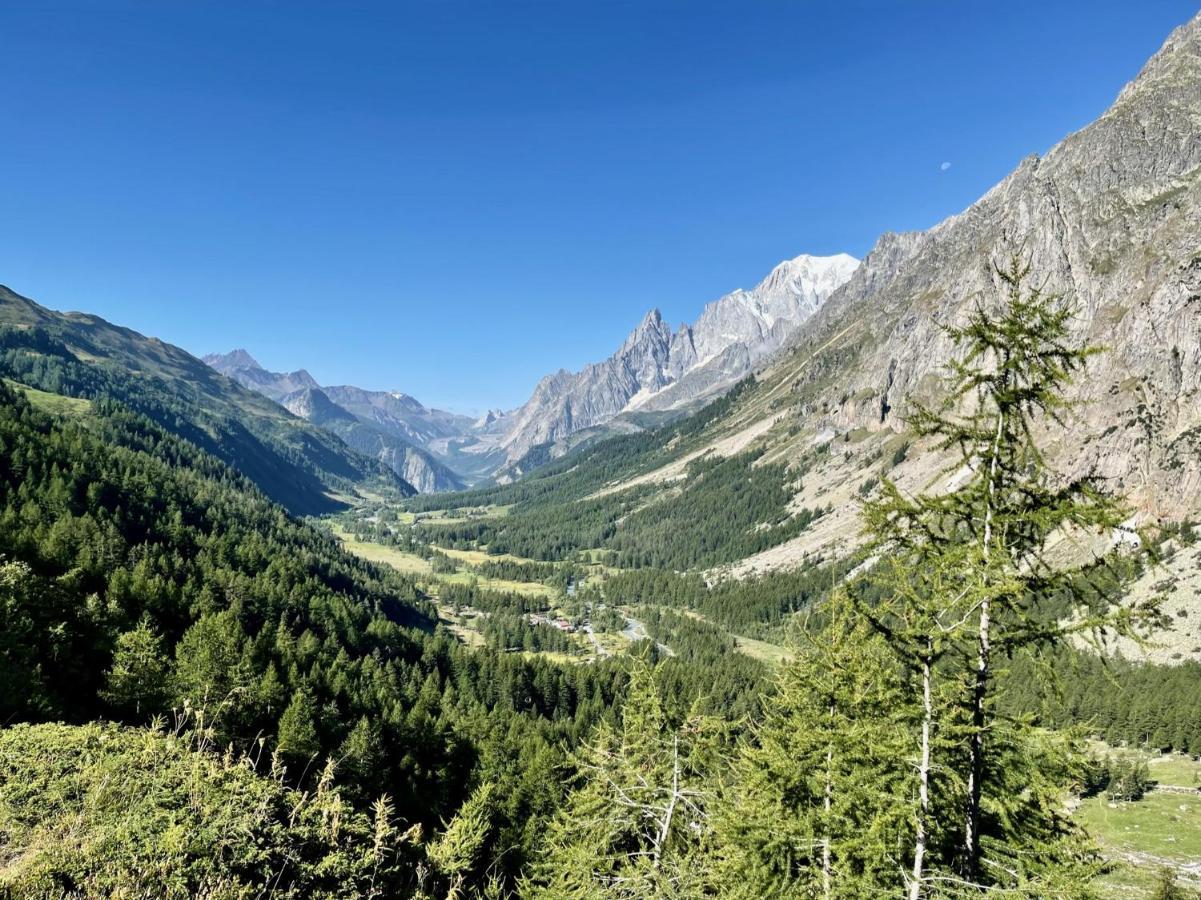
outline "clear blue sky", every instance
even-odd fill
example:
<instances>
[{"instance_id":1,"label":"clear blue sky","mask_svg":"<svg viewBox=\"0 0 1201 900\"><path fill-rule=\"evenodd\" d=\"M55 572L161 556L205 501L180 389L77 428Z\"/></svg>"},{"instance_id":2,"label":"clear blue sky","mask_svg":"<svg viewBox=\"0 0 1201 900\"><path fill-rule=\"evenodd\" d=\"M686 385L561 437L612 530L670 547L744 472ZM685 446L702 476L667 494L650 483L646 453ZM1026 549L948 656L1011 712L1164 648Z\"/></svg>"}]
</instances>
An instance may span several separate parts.
<instances>
[{"instance_id":1,"label":"clear blue sky","mask_svg":"<svg viewBox=\"0 0 1201 900\"><path fill-rule=\"evenodd\" d=\"M426 402L461 409L517 405L543 373L605 357L651 305L675 322L693 318L707 300L760 279L778 260L804 252L865 254L881 231L924 228L969 204L1021 160L1096 117L1199 0L815 2L614 0L338 2L24 0L0 6L0 281L54 308L88 310L200 353L245 345L270 369L309 368L320 381L408 391Z\"/></svg>"}]
</instances>

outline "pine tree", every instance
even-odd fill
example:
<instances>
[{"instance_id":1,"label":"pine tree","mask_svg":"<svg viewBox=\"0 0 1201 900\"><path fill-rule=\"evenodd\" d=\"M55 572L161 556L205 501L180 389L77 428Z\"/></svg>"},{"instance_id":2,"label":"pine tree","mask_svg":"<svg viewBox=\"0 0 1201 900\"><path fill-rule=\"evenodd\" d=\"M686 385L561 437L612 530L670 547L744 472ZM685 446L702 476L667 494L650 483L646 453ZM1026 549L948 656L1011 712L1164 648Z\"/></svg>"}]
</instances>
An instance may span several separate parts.
<instances>
[{"instance_id":1,"label":"pine tree","mask_svg":"<svg viewBox=\"0 0 1201 900\"><path fill-rule=\"evenodd\" d=\"M880 498L865 504L865 521L877 563L863 577L874 589L861 594L886 598L875 612L864 606L904 663L920 672L923 686L939 678L962 695L935 723L931 705L926 720L953 743L963 735L963 753L950 752L937 763L940 771L963 779L959 813L928 807L920 819L944 829L957 818L957 846L941 854L939 883L954 876L967 885L1005 884L1017 890L1050 875L1045 860L1075 860L1087 868L1092 858L1086 845L1053 841L1042 848L1028 844L1030 834L1072 834L1053 804L1023 809L1028 818L1012 816L1014 802L1052 790L1032 767L1036 758L1050 772L1072 770L1071 747L1059 747L1049 757L1034 748L1041 742L1025 722L999 720L994 710L994 656L1057 643L1072 632L1106 625L1130 632L1136 618L1127 610L1083 609L1085 597L1080 573L1050 564L1045 554L1055 537L1105 533L1121 527L1126 512L1090 479L1064 479L1054 472L1039 449L1039 434L1063 425L1065 389L1097 349L1075 347L1070 340L1071 309L1058 297L1030 284L1030 265L1015 255L1005 267L992 266L1003 297L993 310L980 302L963 326L949 329L963 356L952 362L946 400L936 408L917 405L910 421L916 435L955 455L952 490L908 496L885 478ZM923 897L923 866L917 860L929 849L918 840L909 896ZM1015 799L1011 785L1029 777L1035 786Z\"/></svg>"},{"instance_id":2,"label":"pine tree","mask_svg":"<svg viewBox=\"0 0 1201 900\"><path fill-rule=\"evenodd\" d=\"M492 811L494 789L491 784L483 783L473 791L439 837L427 847L427 856L447 886L449 896L455 896L466 879L478 872L483 861L485 849L493 830Z\"/></svg>"},{"instance_id":3,"label":"pine tree","mask_svg":"<svg viewBox=\"0 0 1201 900\"><path fill-rule=\"evenodd\" d=\"M860 592L852 603L858 615L879 637L905 675L904 687L915 714L903 715L904 703L882 711L888 728L912 730L917 800L912 838L906 859L906 895L913 900L925 895L932 860L946 855L949 822L962 784L946 761L966 732L957 708L958 692L954 669L956 649L962 645L972 611L980 603L979 583L963 579L962 573L980 563L972 545L932 542L897 527L896 508L906 502L891 483L886 482L882 498L864 508L865 527L872 540L868 550L878 557L868 576L871 592Z\"/></svg>"},{"instance_id":4,"label":"pine tree","mask_svg":"<svg viewBox=\"0 0 1201 900\"><path fill-rule=\"evenodd\" d=\"M230 609L220 613L202 616L183 636L176 646L175 682L177 694L181 702L190 702L193 707L207 709L210 721L219 717L224 711L248 685L250 673L244 670L240 646L243 635L235 610Z\"/></svg>"},{"instance_id":5,"label":"pine tree","mask_svg":"<svg viewBox=\"0 0 1201 900\"><path fill-rule=\"evenodd\" d=\"M342 744L339 755L340 767L349 777L368 784L373 774L385 763L384 752L381 740L379 726L364 715L358 722Z\"/></svg>"},{"instance_id":6,"label":"pine tree","mask_svg":"<svg viewBox=\"0 0 1201 900\"><path fill-rule=\"evenodd\" d=\"M881 895L895 891L904 850L913 844L915 777L912 721L919 717L904 686L904 673L878 635L858 615L840 592L827 605L831 623L819 632L805 633L795 659L781 668L774 693L766 699L764 719L738 753L733 784L717 818L720 895L735 898L852 898Z\"/></svg>"},{"instance_id":7,"label":"pine tree","mask_svg":"<svg viewBox=\"0 0 1201 900\"><path fill-rule=\"evenodd\" d=\"M320 746L315 721L313 697L306 691L299 690L294 693L291 701L279 721L277 745L280 751L287 756L299 761L308 761L320 750Z\"/></svg>"},{"instance_id":8,"label":"pine tree","mask_svg":"<svg viewBox=\"0 0 1201 900\"><path fill-rule=\"evenodd\" d=\"M169 664L162 651L160 638L153 628L148 617L143 617L134 628L119 635L114 653L112 665L106 676L105 689L100 693L103 699L122 711L131 711L136 716L157 711L165 701L167 693Z\"/></svg>"},{"instance_id":9,"label":"pine tree","mask_svg":"<svg viewBox=\"0 0 1201 900\"><path fill-rule=\"evenodd\" d=\"M717 753L725 728L697 714L673 728L663 709L654 668L639 660L633 669L619 730L604 723L578 757L579 781L548 829L543 853L524 892L543 898L684 898L705 896L708 882L703 853L711 839L710 807L718 772Z\"/></svg>"}]
</instances>

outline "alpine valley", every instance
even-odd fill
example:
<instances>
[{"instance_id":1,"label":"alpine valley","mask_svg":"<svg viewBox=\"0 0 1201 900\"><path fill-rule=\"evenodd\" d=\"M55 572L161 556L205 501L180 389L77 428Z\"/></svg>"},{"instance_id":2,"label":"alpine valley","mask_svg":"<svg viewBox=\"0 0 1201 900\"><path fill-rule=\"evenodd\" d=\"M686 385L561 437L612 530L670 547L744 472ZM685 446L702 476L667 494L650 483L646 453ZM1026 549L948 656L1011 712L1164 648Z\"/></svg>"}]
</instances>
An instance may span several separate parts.
<instances>
[{"instance_id":1,"label":"alpine valley","mask_svg":"<svg viewBox=\"0 0 1201 900\"><path fill-rule=\"evenodd\" d=\"M1201 372L1201 14L1175 30L1099 118L1017 168L965 210L922 232L882 234L865 257L799 255L672 328L652 309L607 360L542 377L523 406L474 417L428 407L405 393L320 384L306 371L268 372L244 348L201 358L86 313L53 311L0 287L0 896L41 897L799 898L1190 898L1201 886Z\"/></svg>"}]
</instances>

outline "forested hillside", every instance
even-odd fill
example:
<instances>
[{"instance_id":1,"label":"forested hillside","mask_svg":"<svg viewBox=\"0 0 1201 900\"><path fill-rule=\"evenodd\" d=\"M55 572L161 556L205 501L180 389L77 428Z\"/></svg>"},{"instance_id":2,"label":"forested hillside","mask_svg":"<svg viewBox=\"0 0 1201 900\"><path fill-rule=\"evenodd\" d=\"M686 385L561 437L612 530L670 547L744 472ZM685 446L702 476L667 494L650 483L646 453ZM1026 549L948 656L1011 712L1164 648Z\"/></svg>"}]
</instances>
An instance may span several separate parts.
<instances>
[{"instance_id":1,"label":"forested hillside","mask_svg":"<svg viewBox=\"0 0 1201 900\"><path fill-rule=\"evenodd\" d=\"M64 883L185 896L217 886L261 886L278 860L288 859L287 891L352 896L367 893L564 896L624 882L611 896L772 894L801 896L826 871L819 855L793 867L773 858L770 822L785 822L797 847L823 826L811 784L781 808L795 759L841 759L829 789L847 793L847 821L896 845L884 858L849 831L825 837L851 891L886 886L925 822L929 871L963 872L954 819L963 782L934 780L926 820L911 805L920 772L893 764L921 751L919 733L922 612L897 605L897 577L856 552L749 579L702 575L711 562L736 558L789 501L780 485L806 471L762 464L755 454L689 457L694 438L754 384L681 424L596 445L523 482L454 496L443 511L415 496L407 513L380 498L341 518L361 540L424 563L409 575L350 556L329 531L294 519L234 468L110 395L88 401L7 382L0 389L0 612L0 712L9 723L65 721L77 727L12 730L0 752L8 787L0 789L6 884L29 892ZM1089 883L1104 868L1083 834L1053 809L1060 793L1081 789L1085 759L1067 729L1083 726L1102 737L1196 752L1201 739L1194 666L1105 668L1067 638L1076 601L1119 630L1133 622L1109 602L1150 561L1135 553L1059 582L1048 575L996 596L1026 633L990 678L985 712L1009 749L990 760L980 821L989 854L1030 853L1030 840L1042 843L1018 881L1030 897ZM970 656L968 634L949 630L936 665L938 741L928 748L948 771L971 772L956 667ZM187 826L203 836L240 815L234 796L261 796L260 811L235 827L268 843L253 854L242 840L219 852L206 837L180 849L162 829L174 793L190 778L204 785ZM668 495L605 488L665 457L680 460L687 480ZM905 570L936 597L970 545L951 544ZM83 832L56 832L42 813L63 790L91 797ZM99 787L112 778L154 785L135 805ZM102 850L85 835L116 827L149 829ZM835 705L835 732L807 688L827 680ZM165 716L166 731L115 731L84 724L103 718L142 728ZM1009 516L1039 521L1032 481ZM1037 788L1015 806L1000 802L1013 778ZM924 517L922 501L877 519L887 542L890 516ZM1061 689L1043 684L1042 646L1051 652ZM661 817L673 796L691 812L676 824ZM607 847L603 875L592 869L596 847ZM873 740L893 757L864 761ZM1093 521L1087 488L1077 518ZM969 484L963 521L976 521ZM798 734L849 737L796 743ZM644 867L645 852L661 853L659 866ZM1012 477L1028 478L1019 452ZM171 876L149 861L171 858ZM888 492L867 506L887 511ZM637 815L613 817L628 801ZM1191 540L1190 528L1162 539Z\"/></svg>"},{"instance_id":2,"label":"forested hillside","mask_svg":"<svg viewBox=\"0 0 1201 900\"><path fill-rule=\"evenodd\" d=\"M328 534L297 521L222 462L111 399L45 413L17 386L0 385L0 599L0 715L6 722L109 719L144 725L155 715L202 715L213 745L251 752L263 774L282 765L285 783L303 788L319 775L327 757L337 760L337 781L348 803L361 810L386 793L398 822L438 829L477 786L488 785L487 834L471 864L515 873L536 841L538 822L557 803L563 748L573 746L600 720L612 716L624 682L623 665L561 666L536 657L469 650L436 624L432 606L410 580L346 554ZM698 672L676 678L684 706L703 684ZM50 871L80 874L73 866L101 863L57 860ZM5 763L19 770L33 762L11 748ZM57 409L59 397L30 391L38 405ZM0 797L0 812L16 815L12 797ZM3 852L14 865L22 846L11 844ZM211 876L220 860L209 860L196 871Z\"/></svg>"},{"instance_id":3,"label":"forested hillside","mask_svg":"<svg viewBox=\"0 0 1201 900\"><path fill-rule=\"evenodd\" d=\"M361 485L391 495L412 494L413 488L376 460L356 453L332 435L286 412L280 407L223 376L180 349L89 315L55 313L0 286L0 376L49 392L82 399L112 399L126 405L241 471L267 494L297 514L317 514L343 508Z\"/></svg>"}]
</instances>

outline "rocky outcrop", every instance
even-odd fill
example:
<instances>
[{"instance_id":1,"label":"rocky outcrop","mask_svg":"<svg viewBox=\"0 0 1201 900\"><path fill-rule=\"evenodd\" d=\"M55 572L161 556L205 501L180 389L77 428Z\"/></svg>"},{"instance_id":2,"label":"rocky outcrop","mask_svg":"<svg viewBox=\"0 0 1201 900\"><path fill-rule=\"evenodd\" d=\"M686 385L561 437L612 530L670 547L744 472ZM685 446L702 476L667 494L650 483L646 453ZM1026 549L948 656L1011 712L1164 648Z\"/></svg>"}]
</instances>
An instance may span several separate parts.
<instances>
[{"instance_id":1,"label":"rocky outcrop","mask_svg":"<svg viewBox=\"0 0 1201 900\"><path fill-rule=\"evenodd\" d=\"M209 354L203 357L204 362L218 371L234 379L244 386L278 402L285 396L306 389L319 387L318 382L304 369L289 373L276 373L265 370L245 349L238 349L226 354Z\"/></svg>"},{"instance_id":2,"label":"rocky outcrop","mask_svg":"<svg viewBox=\"0 0 1201 900\"><path fill-rule=\"evenodd\" d=\"M884 235L856 272L797 333L793 359L805 361L800 370L789 367L798 411L818 428L806 410L823 410L824 423L839 428L901 428L908 396L929 396L954 350L943 326L962 321L974 303L994 304L999 293L987 257L1016 251L1025 255L1048 290L1063 292L1076 309L1076 339L1106 348L1072 389L1077 408L1066 439L1053 450L1066 475L1096 472L1137 503L1145 516L1179 516L1201 508L1201 183L1201 16L1176 31L1100 119L1059 143L1043 157L1032 156L970 208L922 234Z\"/></svg>"},{"instance_id":3,"label":"rocky outcrop","mask_svg":"<svg viewBox=\"0 0 1201 900\"><path fill-rule=\"evenodd\" d=\"M351 448L363 454L377 458L421 493L462 490L466 485L462 478L426 451L356 415L331 400L325 390L318 388L305 388L280 398L279 402L292 413L333 433Z\"/></svg>"},{"instance_id":4,"label":"rocky outcrop","mask_svg":"<svg viewBox=\"0 0 1201 900\"><path fill-rule=\"evenodd\" d=\"M386 433L400 437L425 449L432 443L441 439L460 437L472 430L474 422L470 417L427 407L411 396L400 392L372 391L348 385L323 387L329 398L364 421L372 423Z\"/></svg>"},{"instance_id":5,"label":"rocky outcrop","mask_svg":"<svg viewBox=\"0 0 1201 900\"><path fill-rule=\"evenodd\" d=\"M332 433L353 449L380 460L421 493L458 490L467 486L467 481L423 445L429 442L450 437L460 437L473 421L467 417L425 407L413 398L401 393L368 391L350 386L321 388L313 377L303 369L288 373L276 373L266 370L245 350L240 349L224 354L210 354L202 358L205 363L248 388L277 402L294 414Z\"/></svg>"}]
</instances>

